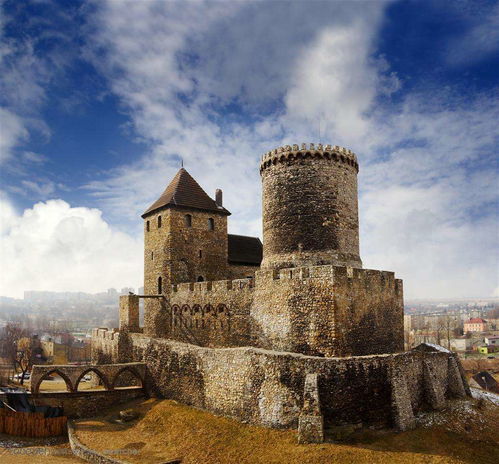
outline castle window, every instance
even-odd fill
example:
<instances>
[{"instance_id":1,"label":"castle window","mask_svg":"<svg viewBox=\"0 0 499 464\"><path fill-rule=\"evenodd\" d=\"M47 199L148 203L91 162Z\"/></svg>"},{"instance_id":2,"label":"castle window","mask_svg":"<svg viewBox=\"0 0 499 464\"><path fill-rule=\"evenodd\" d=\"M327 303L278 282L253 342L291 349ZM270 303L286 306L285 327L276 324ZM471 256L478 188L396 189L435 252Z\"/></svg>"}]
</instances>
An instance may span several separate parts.
<instances>
[{"instance_id":1,"label":"castle window","mask_svg":"<svg viewBox=\"0 0 499 464\"><path fill-rule=\"evenodd\" d=\"M151 260L154 260L154 253L152 250L151 255Z\"/></svg>"},{"instance_id":2,"label":"castle window","mask_svg":"<svg viewBox=\"0 0 499 464\"><path fill-rule=\"evenodd\" d=\"M150 228L150 221L148 221L150 220L146 221L146 231L149 232Z\"/></svg>"},{"instance_id":3,"label":"castle window","mask_svg":"<svg viewBox=\"0 0 499 464\"><path fill-rule=\"evenodd\" d=\"M201 276L200 275L197 279L197 282L203 282L204 280L205 279Z\"/></svg>"},{"instance_id":4,"label":"castle window","mask_svg":"<svg viewBox=\"0 0 499 464\"><path fill-rule=\"evenodd\" d=\"M158 294L162 294L162 277L158 277Z\"/></svg>"},{"instance_id":5,"label":"castle window","mask_svg":"<svg viewBox=\"0 0 499 464\"><path fill-rule=\"evenodd\" d=\"M212 231L214 230L215 226L214 220L213 218L209 218L208 221L208 229Z\"/></svg>"},{"instance_id":6,"label":"castle window","mask_svg":"<svg viewBox=\"0 0 499 464\"><path fill-rule=\"evenodd\" d=\"M161 228L162 222L162 217L160 216L158 216L157 220L157 224L158 228Z\"/></svg>"},{"instance_id":7,"label":"castle window","mask_svg":"<svg viewBox=\"0 0 499 464\"><path fill-rule=\"evenodd\" d=\"M186 227L191 227L192 225L192 216L190 214L186 214L184 217L184 222Z\"/></svg>"},{"instance_id":8,"label":"castle window","mask_svg":"<svg viewBox=\"0 0 499 464\"><path fill-rule=\"evenodd\" d=\"M202 250L199 250L199 258L202 258Z\"/></svg>"}]
</instances>

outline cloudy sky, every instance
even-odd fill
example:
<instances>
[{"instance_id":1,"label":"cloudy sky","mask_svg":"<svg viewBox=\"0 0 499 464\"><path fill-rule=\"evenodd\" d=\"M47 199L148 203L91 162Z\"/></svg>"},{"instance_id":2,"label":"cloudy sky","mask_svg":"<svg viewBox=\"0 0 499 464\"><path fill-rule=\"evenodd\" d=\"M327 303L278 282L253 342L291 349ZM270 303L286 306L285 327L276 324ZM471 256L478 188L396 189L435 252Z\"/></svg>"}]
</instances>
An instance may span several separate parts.
<instances>
[{"instance_id":1,"label":"cloudy sky","mask_svg":"<svg viewBox=\"0 0 499 464\"><path fill-rule=\"evenodd\" d=\"M142 211L158 197L184 160L184 166L212 196L216 187L223 188L225 205L231 212L229 230L233 233L261 236L260 182L257 163L262 153L279 145L320 141L349 147L359 158L361 253L366 268L392 270L404 280L406 297L452 297L499 296L498 271L499 254L498 241L499 2L491 1L225 1L22 1L2 1L0 57L0 216L1 250L0 295L21 297L24 290L102 291L108 288L142 285Z\"/></svg>"}]
</instances>

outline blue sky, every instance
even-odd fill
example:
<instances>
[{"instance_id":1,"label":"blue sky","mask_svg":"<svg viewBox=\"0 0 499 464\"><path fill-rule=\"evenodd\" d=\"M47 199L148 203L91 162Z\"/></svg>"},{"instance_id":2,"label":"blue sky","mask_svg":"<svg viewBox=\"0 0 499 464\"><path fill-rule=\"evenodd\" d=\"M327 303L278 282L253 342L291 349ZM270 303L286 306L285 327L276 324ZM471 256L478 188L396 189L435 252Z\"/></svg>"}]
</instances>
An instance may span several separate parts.
<instances>
[{"instance_id":1,"label":"blue sky","mask_svg":"<svg viewBox=\"0 0 499 464\"><path fill-rule=\"evenodd\" d=\"M497 177L499 61L499 3L490 1L301 1L185 2L161 1L31 1L2 1L0 100L0 221L2 261L9 270L0 279L0 295L19 296L27 289L102 291L108 287L139 286L142 278L142 212L161 192L179 167L179 158L210 195L221 186L230 216L230 232L261 236L259 156L278 145L318 141L320 120L322 141L352 148L359 158L361 252L365 267L394 270L404 280L407 297L472 297L498 295L498 196Z\"/></svg>"}]
</instances>

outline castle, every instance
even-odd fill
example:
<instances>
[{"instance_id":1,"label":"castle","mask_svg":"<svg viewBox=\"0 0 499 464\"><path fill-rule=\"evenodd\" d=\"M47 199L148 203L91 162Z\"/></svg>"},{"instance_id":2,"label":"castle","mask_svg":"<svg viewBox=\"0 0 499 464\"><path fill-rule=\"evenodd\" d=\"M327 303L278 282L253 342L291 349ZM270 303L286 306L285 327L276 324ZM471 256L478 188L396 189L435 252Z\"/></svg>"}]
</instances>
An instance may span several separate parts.
<instances>
[{"instance_id":1,"label":"castle","mask_svg":"<svg viewBox=\"0 0 499 464\"><path fill-rule=\"evenodd\" d=\"M95 362L145 361L151 374L148 387L152 393L243 420L274 427L298 427L302 442L320 441L325 426L349 423L398 427L403 430L414 426L416 412L424 407L442 408L447 398L470 394L458 360L451 352L427 345L405 353L403 342L403 283L392 272L363 269L359 251L357 182L358 162L355 154L339 146L306 144L280 147L263 155L260 165L263 197L263 246L258 238L227 234L228 211L224 208L220 189L212 200L183 167L160 196L144 213L144 295L127 295L120 298L120 329L94 329L93 354ZM139 325L139 301L144 298L144 326Z\"/></svg>"}]
</instances>

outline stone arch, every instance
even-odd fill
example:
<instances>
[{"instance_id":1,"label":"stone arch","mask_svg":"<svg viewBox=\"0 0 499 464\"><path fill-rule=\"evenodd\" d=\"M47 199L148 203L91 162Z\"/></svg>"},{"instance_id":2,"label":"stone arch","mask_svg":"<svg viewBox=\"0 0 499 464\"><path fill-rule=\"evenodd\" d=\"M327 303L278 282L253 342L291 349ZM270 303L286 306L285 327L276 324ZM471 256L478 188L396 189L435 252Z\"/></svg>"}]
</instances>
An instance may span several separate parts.
<instances>
[{"instance_id":1,"label":"stone arch","mask_svg":"<svg viewBox=\"0 0 499 464\"><path fill-rule=\"evenodd\" d=\"M172 327L174 327L178 326L179 319L180 309L179 305L175 304L172 307Z\"/></svg>"},{"instance_id":2,"label":"stone arch","mask_svg":"<svg viewBox=\"0 0 499 464\"><path fill-rule=\"evenodd\" d=\"M65 382L67 391L71 392L75 391L73 387L72 383L69 377L60 370L56 368L48 371L41 376L32 389L32 393L35 394L35 395L39 393L39 389L42 382L46 379L52 374L58 374Z\"/></svg>"},{"instance_id":3,"label":"stone arch","mask_svg":"<svg viewBox=\"0 0 499 464\"><path fill-rule=\"evenodd\" d=\"M180 324L184 326L185 327L190 327L192 324L192 311L191 307L187 304L183 304L181 308L180 315Z\"/></svg>"},{"instance_id":4,"label":"stone arch","mask_svg":"<svg viewBox=\"0 0 499 464\"><path fill-rule=\"evenodd\" d=\"M121 369L115 374L111 384L111 389L115 390L116 386L116 382L119 378L124 372L128 372L141 382L141 387L144 387L144 380L141 375L137 372L137 370L132 367L127 366Z\"/></svg>"},{"instance_id":5,"label":"stone arch","mask_svg":"<svg viewBox=\"0 0 499 464\"><path fill-rule=\"evenodd\" d=\"M229 319L230 321L229 315L230 317L229 312L227 306L224 304L218 304L216 310L219 321L219 328L225 330L230 328Z\"/></svg>"},{"instance_id":6,"label":"stone arch","mask_svg":"<svg viewBox=\"0 0 499 464\"><path fill-rule=\"evenodd\" d=\"M75 392L78 391L78 387L81 380L85 375L91 372L94 372L99 377L103 384L106 390L110 390L110 387L109 382L106 376L101 371L94 367L92 367L83 371L79 376L75 382L74 389Z\"/></svg>"}]
</instances>

